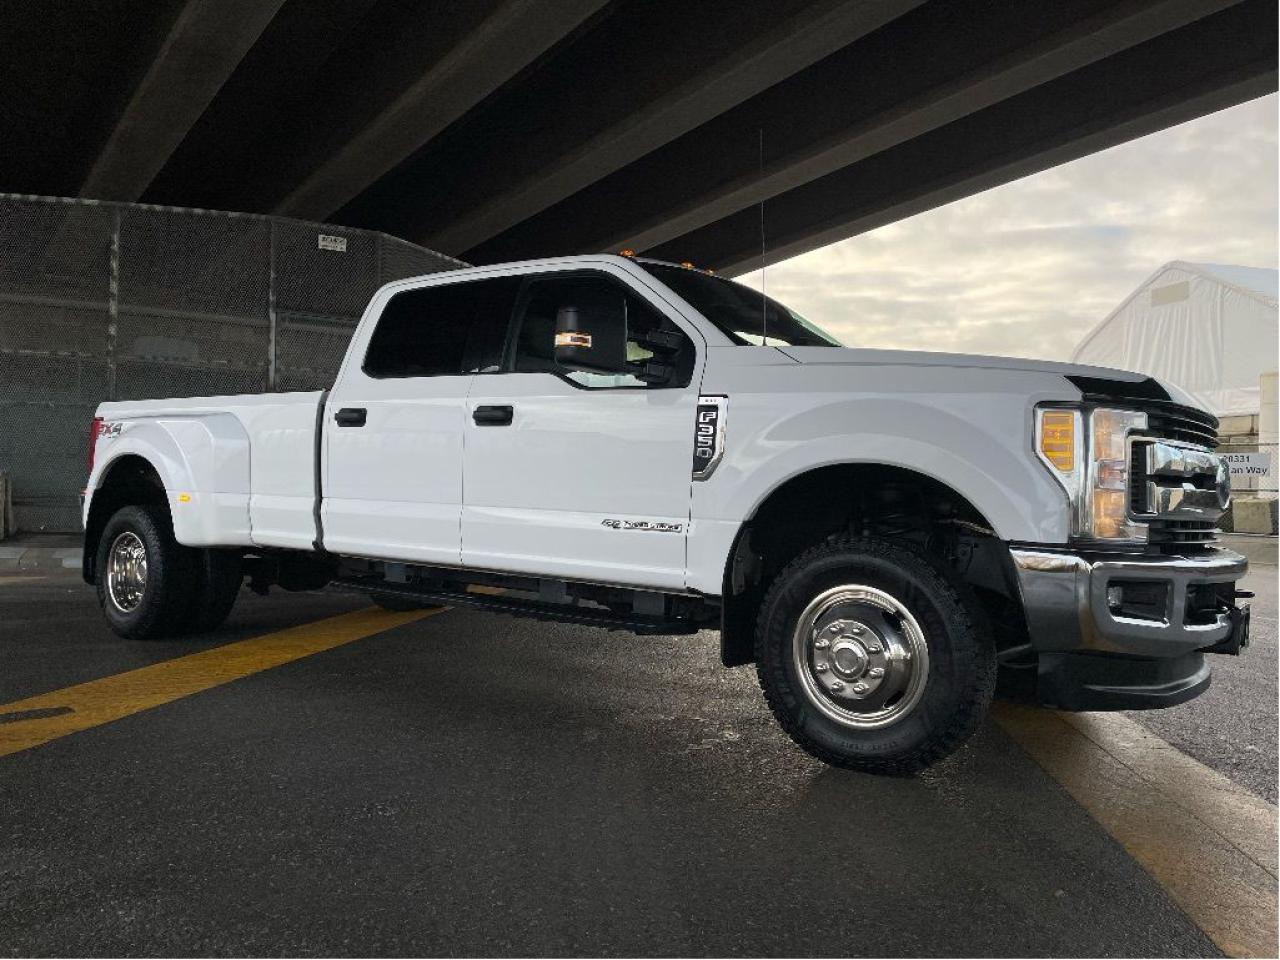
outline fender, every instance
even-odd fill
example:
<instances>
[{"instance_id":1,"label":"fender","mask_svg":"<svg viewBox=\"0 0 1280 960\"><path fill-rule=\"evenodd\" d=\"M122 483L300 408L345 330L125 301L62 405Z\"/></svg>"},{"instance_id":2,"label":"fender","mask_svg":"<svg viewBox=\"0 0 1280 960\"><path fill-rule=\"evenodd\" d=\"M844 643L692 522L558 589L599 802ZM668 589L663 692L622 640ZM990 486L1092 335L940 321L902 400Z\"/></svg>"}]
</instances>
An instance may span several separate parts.
<instances>
[{"instance_id":1,"label":"fender","mask_svg":"<svg viewBox=\"0 0 1280 960\"><path fill-rule=\"evenodd\" d=\"M249 544L250 451L249 438L239 420L229 413L137 419L105 419L107 423L119 424L119 431L98 436L94 470L89 478L82 516L87 527L93 497L113 464L126 455L137 455L152 465L164 485L177 541L190 547Z\"/></svg>"},{"instance_id":2,"label":"fender","mask_svg":"<svg viewBox=\"0 0 1280 960\"><path fill-rule=\"evenodd\" d=\"M763 502L787 481L818 468L841 464L874 464L903 468L932 478L964 497L986 518L1000 539L1043 543L1066 542L1069 508L1064 491L1033 456L1030 409L1025 392L1013 404L990 403L990 399L937 395L876 396L842 399L816 407L777 410L779 396L729 396L724 459L711 482L693 482L692 525L689 540L689 588L713 595L719 595L729 555L742 524L753 518Z\"/></svg>"}]
</instances>

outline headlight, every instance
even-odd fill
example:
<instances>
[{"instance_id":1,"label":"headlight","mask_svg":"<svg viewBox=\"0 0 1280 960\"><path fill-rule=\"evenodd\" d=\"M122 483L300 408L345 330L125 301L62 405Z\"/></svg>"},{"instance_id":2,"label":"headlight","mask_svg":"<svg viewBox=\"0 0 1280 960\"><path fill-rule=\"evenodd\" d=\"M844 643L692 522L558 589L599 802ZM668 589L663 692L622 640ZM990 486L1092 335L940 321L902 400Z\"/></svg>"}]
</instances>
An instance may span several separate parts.
<instances>
[{"instance_id":1,"label":"headlight","mask_svg":"<svg viewBox=\"0 0 1280 960\"><path fill-rule=\"evenodd\" d=\"M1037 454L1066 490L1072 509L1071 527L1073 536L1084 539L1144 542L1147 538L1147 525L1130 520L1128 514L1130 479L1130 434L1147 428L1146 413L1127 410L1099 408L1088 411L1067 407L1037 407L1035 441Z\"/></svg>"}]
</instances>

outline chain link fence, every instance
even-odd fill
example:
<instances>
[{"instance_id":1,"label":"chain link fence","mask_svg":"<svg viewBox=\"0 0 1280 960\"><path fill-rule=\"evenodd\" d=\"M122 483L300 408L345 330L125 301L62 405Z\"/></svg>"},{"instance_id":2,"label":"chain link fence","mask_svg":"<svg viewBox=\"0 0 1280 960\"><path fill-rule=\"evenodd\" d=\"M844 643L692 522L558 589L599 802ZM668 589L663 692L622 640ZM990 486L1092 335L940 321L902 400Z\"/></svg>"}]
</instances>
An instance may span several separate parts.
<instances>
[{"instance_id":1,"label":"chain link fence","mask_svg":"<svg viewBox=\"0 0 1280 960\"><path fill-rule=\"evenodd\" d=\"M0 194L0 469L10 475L18 528L29 531L78 531L78 496L84 482L88 427L100 401L315 389L329 387L365 304L380 285L396 279L461 267L461 262L383 234L282 218L166 207Z\"/></svg>"}]
</instances>

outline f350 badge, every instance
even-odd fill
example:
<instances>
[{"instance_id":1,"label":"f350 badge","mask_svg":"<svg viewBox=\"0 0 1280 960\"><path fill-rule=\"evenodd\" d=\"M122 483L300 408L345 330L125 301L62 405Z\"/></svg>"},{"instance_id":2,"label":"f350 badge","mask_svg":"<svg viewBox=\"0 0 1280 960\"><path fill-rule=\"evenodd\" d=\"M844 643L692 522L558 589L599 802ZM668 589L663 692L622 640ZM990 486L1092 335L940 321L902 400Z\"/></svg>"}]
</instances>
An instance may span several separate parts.
<instances>
[{"instance_id":1,"label":"f350 badge","mask_svg":"<svg viewBox=\"0 0 1280 960\"><path fill-rule=\"evenodd\" d=\"M704 481L710 478L723 457L725 441L725 424L728 396L704 395L699 397L696 411L692 479L696 481Z\"/></svg>"}]
</instances>

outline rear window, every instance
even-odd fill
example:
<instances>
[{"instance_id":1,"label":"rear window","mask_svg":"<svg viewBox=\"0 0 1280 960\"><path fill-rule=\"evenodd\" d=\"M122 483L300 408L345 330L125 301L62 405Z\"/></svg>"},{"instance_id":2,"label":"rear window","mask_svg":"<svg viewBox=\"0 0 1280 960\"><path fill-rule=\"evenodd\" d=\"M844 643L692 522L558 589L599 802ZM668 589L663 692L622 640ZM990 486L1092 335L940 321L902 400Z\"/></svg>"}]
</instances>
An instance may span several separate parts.
<instances>
[{"instance_id":1,"label":"rear window","mask_svg":"<svg viewBox=\"0 0 1280 960\"><path fill-rule=\"evenodd\" d=\"M380 378L421 377L468 374L499 369L507 327L520 281L514 276L412 289L395 294L386 305L368 347L362 368L367 375Z\"/></svg>"}]
</instances>

